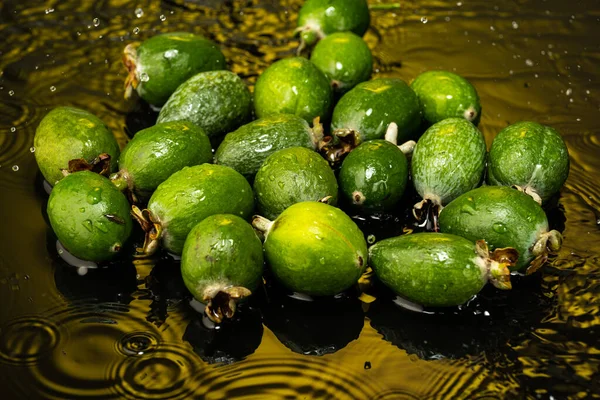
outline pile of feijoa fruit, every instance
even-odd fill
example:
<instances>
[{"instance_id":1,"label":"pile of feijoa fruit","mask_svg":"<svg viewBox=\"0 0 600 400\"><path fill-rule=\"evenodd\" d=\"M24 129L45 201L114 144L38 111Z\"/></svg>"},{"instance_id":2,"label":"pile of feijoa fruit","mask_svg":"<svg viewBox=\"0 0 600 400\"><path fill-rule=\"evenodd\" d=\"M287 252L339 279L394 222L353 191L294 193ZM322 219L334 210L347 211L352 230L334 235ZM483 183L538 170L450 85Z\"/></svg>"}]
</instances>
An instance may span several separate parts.
<instances>
[{"instance_id":1,"label":"pile of feijoa fruit","mask_svg":"<svg viewBox=\"0 0 600 400\"><path fill-rule=\"evenodd\" d=\"M76 258L103 263L124 250L136 222L145 232L144 245L136 250L135 257L150 257L159 249L181 257L181 274L190 293L205 306L206 316L218 323L234 314L237 302L253 294L264 282L265 273L288 291L310 296L334 296L353 287L368 267L382 283L406 301L427 307L459 306L475 296L488 282L501 289L511 289L510 273L534 273L561 244L561 233L550 229L544 207L559 192L569 173L569 156L564 142L557 130L529 120L509 125L497 134L489 150L477 126L481 116L480 100L474 86L456 73L438 70L421 73L409 84L398 78L372 78L372 53L362 37L370 25L369 9L365 0L306 0L298 15L299 56L278 60L261 73L251 93L242 78L226 69L226 59L215 42L191 33L163 33L125 48L126 98L135 95L160 110L155 126L139 131L122 150L103 121L81 108L59 107L46 114L35 134L35 156L43 177L53 187L47 206L49 221L62 246ZM376 215L396 212L406 192L414 187L421 199L403 223L425 231L385 239L368 246L364 234L349 215Z\"/></svg>"}]
</instances>

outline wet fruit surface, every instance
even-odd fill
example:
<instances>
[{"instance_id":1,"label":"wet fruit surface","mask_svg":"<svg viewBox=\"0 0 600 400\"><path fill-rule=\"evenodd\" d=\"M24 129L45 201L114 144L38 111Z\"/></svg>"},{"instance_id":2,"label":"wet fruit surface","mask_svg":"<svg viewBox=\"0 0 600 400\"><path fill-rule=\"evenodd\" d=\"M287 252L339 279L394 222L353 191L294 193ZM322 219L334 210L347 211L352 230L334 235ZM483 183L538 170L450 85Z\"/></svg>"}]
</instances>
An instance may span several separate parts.
<instances>
[{"instance_id":1,"label":"wet fruit surface","mask_svg":"<svg viewBox=\"0 0 600 400\"><path fill-rule=\"evenodd\" d=\"M110 126L121 146L139 129L154 125L157 113L140 103L123 101L123 46L161 33L186 31L204 35L220 45L231 69L251 87L261 72L276 59L294 56L300 41L292 36L303 1L201 1L77 2L72 0L38 3L3 0L0 20L0 219L4 225L0 249L0 381L3 399L155 398L328 398L341 400L414 398L557 399L594 397L598 388L598 276L600 272L600 232L596 223L600 212L600 140L597 114L600 101L600 82L597 78L597 10L594 2L535 1L493 2L479 0L444 2L369 1L370 6L400 4L399 8L371 10L372 23L364 38L374 52L373 78L397 77L408 83L423 71L442 69L463 75L476 87L484 109L479 127L489 145L500 130L517 121L535 121L559 130L572 156L569 176L558 197L545 206L551 228L564 232L563 248L540 272L528 277L512 277L513 290L501 292L488 284L469 305L423 315L399 309L377 284L368 292L378 299L361 298L362 330L355 327L356 310L312 308L307 312L270 303L281 323L265 318L263 334L260 314L268 310L259 306L246 323L204 335L198 332L203 322L187 303L190 295L181 281L178 262L163 259L132 263L117 256L114 267L81 276L60 258L43 212L47 198L32 149L35 128L51 108L68 105L88 110ZM409 183L404 208L394 215L352 216L375 242L414 228L409 209L416 200ZM287 344L298 342L296 349L338 350L321 357L297 353L282 343L287 333ZM132 237L131 253L140 243L139 232Z\"/></svg>"}]
</instances>

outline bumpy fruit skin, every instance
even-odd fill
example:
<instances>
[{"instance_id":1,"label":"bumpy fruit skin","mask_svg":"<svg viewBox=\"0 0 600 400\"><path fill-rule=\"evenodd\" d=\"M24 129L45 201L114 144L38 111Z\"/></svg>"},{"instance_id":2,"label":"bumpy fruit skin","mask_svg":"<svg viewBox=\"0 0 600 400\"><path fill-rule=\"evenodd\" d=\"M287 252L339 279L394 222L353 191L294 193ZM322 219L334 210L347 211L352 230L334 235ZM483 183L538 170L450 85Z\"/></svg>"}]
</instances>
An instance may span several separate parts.
<instances>
[{"instance_id":1,"label":"bumpy fruit skin","mask_svg":"<svg viewBox=\"0 0 600 400\"><path fill-rule=\"evenodd\" d=\"M423 306L451 306L463 304L480 291L487 282L487 276L481 266L480 258L476 252L474 243L464 238L455 235L436 233L417 233L381 240L369 248L369 262L379 279L397 294Z\"/></svg>"},{"instance_id":2,"label":"bumpy fruit skin","mask_svg":"<svg viewBox=\"0 0 600 400\"><path fill-rule=\"evenodd\" d=\"M306 0L298 14L298 25L302 39L306 44L311 45L317 40L336 32L341 32L350 31L360 36L364 35L368 28L370 23L370 15L368 5L365 0Z\"/></svg>"},{"instance_id":3,"label":"bumpy fruit skin","mask_svg":"<svg viewBox=\"0 0 600 400\"><path fill-rule=\"evenodd\" d=\"M111 171L117 171L117 160L120 154L119 146L110 129L98 118L89 112L73 107L58 107L49 112L42 120L35 131L34 144L36 150L34 154L38 165L44 177L52 186L64 177L60 169L67 169L69 160L82 158L91 161L103 153L111 155Z\"/></svg>"},{"instance_id":4,"label":"bumpy fruit skin","mask_svg":"<svg viewBox=\"0 0 600 400\"><path fill-rule=\"evenodd\" d=\"M455 117L464 118L477 126L481 116L481 107L479 97L476 90L471 83L464 78L456 74L446 71L428 71L418 75L410 85L417 95L421 103L423 111L423 117L429 126L444 119Z\"/></svg>"},{"instance_id":5,"label":"bumpy fruit skin","mask_svg":"<svg viewBox=\"0 0 600 400\"><path fill-rule=\"evenodd\" d=\"M423 135L416 144L413 154L411 164L413 182L418 193L425 199L439 198L439 203L445 205L460 195L478 186L482 179L485 167L486 147L484 138L480 131L471 123L463 118L449 118L432 125Z\"/></svg>"},{"instance_id":6,"label":"bumpy fruit skin","mask_svg":"<svg viewBox=\"0 0 600 400\"><path fill-rule=\"evenodd\" d=\"M172 121L187 120L203 128L209 137L220 136L232 131L248 121L251 117L252 109L252 97L244 82L234 73L227 71L211 71L197 74L180 85L168 100L160 112L157 121L158 123Z\"/></svg>"},{"instance_id":7,"label":"bumpy fruit skin","mask_svg":"<svg viewBox=\"0 0 600 400\"><path fill-rule=\"evenodd\" d=\"M250 216L254 208L254 198L251 186L243 176L232 169L224 166L208 164L203 164L198 166L186 167L172 175L157 187L148 203L148 209L159 222L163 228L162 237L162 244L168 250L176 254L181 254L186 237L192 228L206 217L216 214L235 214L245 219Z\"/></svg>"},{"instance_id":8,"label":"bumpy fruit skin","mask_svg":"<svg viewBox=\"0 0 600 400\"><path fill-rule=\"evenodd\" d=\"M303 118L290 114L276 114L251 122L226 135L215 153L215 163L231 167L248 178L253 178L265 159L276 151L286 148L300 146L315 150L320 138L315 135L308 124Z\"/></svg>"},{"instance_id":9,"label":"bumpy fruit skin","mask_svg":"<svg viewBox=\"0 0 600 400\"><path fill-rule=\"evenodd\" d=\"M59 182L53 189L50 195L47 207L48 216L52 227L56 235L64 247L73 255L81 259L98 262L108 260L116 255L130 235L132 227L132 220L129 212L130 207L126 198L107 178L89 171L81 171L70 174Z\"/></svg>"},{"instance_id":10,"label":"bumpy fruit skin","mask_svg":"<svg viewBox=\"0 0 600 400\"><path fill-rule=\"evenodd\" d=\"M395 122L398 126L398 144L417 137L421 123L421 111L418 99L413 90L403 80L392 78L382 78L360 83L342 97L334 109L331 126L332 131L339 129L350 129L358 132L362 141L377 139L383 138L390 123Z\"/></svg>"},{"instance_id":11,"label":"bumpy fruit skin","mask_svg":"<svg viewBox=\"0 0 600 400\"><path fill-rule=\"evenodd\" d=\"M261 215L270 219L274 219L287 208L293 204L305 201L317 201L329 196L328 204L336 205L338 197L338 185L333 171L328 164L317 152L301 147L294 147L277 151L267 158L257 173L254 183L254 191L256 196L258 210Z\"/></svg>"},{"instance_id":12,"label":"bumpy fruit skin","mask_svg":"<svg viewBox=\"0 0 600 400\"><path fill-rule=\"evenodd\" d=\"M263 266L263 246L250 224L238 216L227 214L216 214L208 217L196 225L187 236L184 246L181 259L181 269L183 280L187 288L198 301L205 303L206 297L221 289L232 286L241 286L253 291L257 288L262 278Z\"/></svg>"},{"instance_id":13,"label":"bumpy fruit skin","mask_svg":"<svg viewBox=\"0 0 600 400\"><path fill-rule=\"evenodd\" d=\"M569 174L570 163L568 149L560 134L553 128L533 122L524 121L516 123L505 128L494 138L490 149L488 163L488 183L492 185L517 185L524 188L528 187L532 189L545 201L560 191Z\"/></svg>"},{"instance_id":14,"label":"bumpy fruit skin","mask_svg":"<svg viewBox=\"0 0 600 400\"><path fill-rule=\"evenodd\" d=\"M275 114L292 114L300 116L310 123L318 116L323 120L329 120L332 104L332 90L328 79L318 68L307 59L299 57L294 57L276 61L260 75L256 83L254 91L254 104L256 115L260 118Z\"/></svg>"},{"instance_id":15,"label":"bumpy fruit skin","mask_svg":"<svg viewBox=\"0 0 600 400\"><path fill-rule=\"evenodd\" d=\"M485 186L470 191L455 199L442 210L439 221L440 231L464 237L472 241L484 239L492 249L510 247L516 249L520 255L514 270L521 270L528 265L534 257L531 251L541 234L548 232L548 221L544 211L530 196L517 190L504 186Z\"/></svg>"},{"instance_id":16,"label":"bumpy fruit skin","mask_svg":"<svg viewBox=\"0 0 600 400\"><path fill-rule=\"evenodd\" d=\"M344 93L351 89L358 84L369 79L371 75L373 62L371 52L368 46L362 38L350 32L339 32L330 35L318 42L311 54L310 60L328 77L335 92Z\"/></svg>"},{"instance_id":17,"label":"bumpy fruit skin","mask_svg":"<svg viewBox=\"0 0 600 400\"><path fill-rule=\"evenodd\" d=\"M393 209L401 198L405 190L408 178L408 163L405 155L397 146L385 140L373 140L361 144L350 153L343 161L338 178L341 191L345 198L356 207L366 212L389 211Z\"/></svg>"},{"instance_id":18,"label":"bumpy fruit skin","mask_svg":"<svg viewBox=\"0 0 600 400\"><path fill-rule=\"evenodd\" d=\"M142 99L156 106L162 106L178 86L197 73L216 70L223 70L226 66L226 60L219 48L215 43L201 36L184 32L175 32L156 35L141 43L135 50L135 57L133 61L135 69L134 73L138 84L136 90Z\"/></svg>"},{"instance_id":19,"label":"bumpy fruit skin","mask_svg":"<svg viewBox=\"0 0 600 400\"><path fill-rule=\"evenodd\" d=\"M119 171L133 190L138 193L148 195L161 183L174 173L186 166L198 165L212 161L212 150L210 142L203 129L187 121L174 121L158 124L138 132L123 150L119 159Z\"/></svg>"},{"instance_id":20,"label":"bumpy fruit skin","mask_svg":"<svg viewBox=\"0 0 600 400\"><path fill-rule=\"evenodd\" d=\"M291 290L309 295L324 296L335 295L355 284L365 269L367 261L367 247L363 234L350 217L338 208L320 202L302 202L290 206L276 219L268 232L264 245L266 259L277 279Z\"/></svg>"}]
</instances>

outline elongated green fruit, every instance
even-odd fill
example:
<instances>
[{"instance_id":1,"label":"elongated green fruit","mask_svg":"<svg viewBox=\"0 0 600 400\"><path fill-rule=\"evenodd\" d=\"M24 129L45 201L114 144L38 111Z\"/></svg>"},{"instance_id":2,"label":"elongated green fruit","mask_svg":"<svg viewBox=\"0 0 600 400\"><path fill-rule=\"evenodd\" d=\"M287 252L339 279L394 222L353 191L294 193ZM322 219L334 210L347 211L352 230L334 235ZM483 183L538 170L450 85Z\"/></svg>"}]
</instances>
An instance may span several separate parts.
<instances>
[{"instance_id":1,"label":"elongated green fruit","mask_svg":"<svg viewBox=\"0 0 600 400\"><path fill-rule=\"evenodd\" d=\"M314 122L314 128L310 128L309 124L302 118L291 114L277 114L253 121L226 135L215 153L215 163L231 167L248 178L252 179L266 158L275 152L281 149L300 146L315 150L323 137L322 127L319 122Z\"/></svg>"},{"instance_id":2,"label":"elongated green fruit","mask_svg":"<svg viewBox=\"0 0 600 400\"><path fill-rule=\"evenodd\" d=\"M362 37L370 25L370 17L368 5L365 0L306 0L298 14L298 28L297 30L300 34L302 42L301 47L312 45L318 40L332 33L350 31Z\"/></svg>"},{"instance_id":3,"label":"elongated green fruit","mask_svg":"<svg viewBox=\"0 0 600 400\"><path fill-rule=\"evenodd\" d=\"M371 52L365 41L360 37L351 32L341 32L331 34L317 44L311 54L310 60L326 75L330 82L334 91L342 94L348 91L358 84L369 79L372 71L372 64L373 64Z\"/></svg>"},{"instance_id":4,"label":"elongated green fruit","mask_svg":"<svg viewBox=\"0 0 600 400\"><path fill-rule=\"evenodd\" d=\"M237 215L245 219L250 216L254 208L254 198L251 187L245 178L234 170L228 167L210 164L202 164L197 166L185 167L172 175L157 187L148 203L147 209L141 210L134 206L133 213L147 234L143 250L144 255L154 253L160 241L164 248L175 254L181 254L186 237L194 226L208 216L216 214L232 214Z\"/></svg>"},{"instance_id":5,"label":"elongated green fruit","mask_svg":"<svg viewBox=\"0 0 600 400\"><path fill-rule=\"evenodd\" d=\"M70 174L63 179L53 188L48 201L47 210L51 226L62 245L74 256L83 260L96 261L105 261L114 257L121 249L131 233L132 221L129 212L129 204L125 196L105 177L89 171L81 171Z\"/></svg>"},{"instance_id":6,"label":"elongated green fruit","mask_svg":"<svg viewBox=\"0 0 600 400\"><path fill-rule=\"evenodd\" d=\"M470 191L455 199L442 210L439 221L441 231L461 236L473 241L482 239L486 241L492 250L497 248L510 247L515 248L519 253L519 258L514 270L522 270L529 266L533 259L536 258L533 269L528 270L529 273L535 270L546 260L548 250L559 250L562 237L558 231L549 231L548 221L544 211L530 196L509 187L501 186L485 186Z\"/></svg>"},{"instance_id":7,"label":"elongated green fruit","mask_svg":"<svg viewBox=\"0 0 600 400\"><path fill-rule=\"evenodd\" d=\"M206 314L213 321L219 323L225 318L230 318L234 315L236 308L236 303L254 292L261 281L263 269L263 251L262 244L250 224L238 216L230 214L218 214L207 217L192 228L185 241L181 259L181 271L184 283L188 289L197 300L207 305Z\"/></svg>"},{"instance_id":8,"label":"elongated green fruit","mask_svg":"<svg viewBox=\"0 0 600 400\"><path fill-rule=\"evenodd\" d=\"M421 112L418 98L412 89L403 80L392 78L382 78L360 83L342 97L334 109L331 126L332 131L343 130L351 130L357 133L363 141L383 138L390 123L395 122L398 126L398 141L403 142L417 137L421 123Z\"/></svg>"},{"instance_id":9,"label":"elongated green fruit","mask_svg":"<svg viewBox=\"0 0 600 400\"><path fill-rule=\"evenodd\" d=\"M133 90L137 91L138 95L147 102L156 106L162 106L178 86L194 75L201 72L224 69L226 65L225 57L215 43L201 36L184 32L161 33L141 43L129 44L124 49L123 61L129 73L125 83L126 90L125 97L130 97Z\"/></svg>"},{"instance_id":10,"label":"elongated green fruit","mask_svg":"<svg viewBox=\"0 0 600 400\"><path fill-rule=\"evenodd\" d=\"M110 165L112 172L117 171L117 162L120 152L119 146L111 130L98 118L87 111L72 107L58 107L49 112L41 121L36 130L34 138L35 158L42 174L50 185L54 185L64 177L62 170L67 170L71 159L84 159L90 162L103 153L108 154L112 161Z\"/></svg>"},{"instance_id":11,"label":"elongated green fruit","mask_svg":"<svg viewBox=\"0 0 600 400\"><path fill-rule=\"evenodd\" d=\"M338 184L333 171L328 164L318 153L303 147L292 147L277 151L267 158L257 173L254 183L254 191L256 196L258 212L267 218L273 219L280 215L283 211L293 204L305 201L318 201L327 197L327 204L336 205L338 197Z\"/></svg>"},{"instance_id":12,"label":"elongated green fruit","mask_svg":"<svg viewBox=\"0 0 600 400\"><path fill-rule=\"evenodd\" d=\"M203 72L193 76L178 87L161 110L156 123L174 121L187 120L203 128L209 137L221 136L236 129L245 123L251 118L252 108L252 100L250 92L240 77L230 71L213 71L209 72Z\"/></svg>"},{"instance_id":13,"label":"elongated green fruit","mask_svg":"<svg viewBox=\"0 0 600 400\"><path fill-rule=\"evenodd\" d=\"M464 118L477 126L481 116L481 107L479 97L475 89L471 83L464 78L456 74L446 71L427 71L416 77L411 86L419 98L423 111L424 120L430 125L440 121L444 119L453 117Z\"/></svg>"},{"instance_id":14,"label":"elongated green fruit","mask_svg":"<svg viewBox=\"0 0 600 400\"><path fill-rule=\"evenodd\" d=\"M544 202L554 195L558 193L568 177L570 164L568 149L560 134L553 128L533 122L524 121L516 123L505 128L495 137L490 149L488 165L488 183L494 185L518 186L522 190L531 195L539 202Z\"/></svg>"},{"instance_id":15,"label":"elongated green fruit","mask_svg":"<svg viewBox=\"0 0 600 400\"><path fill-rule=\"evenodd\" d=\"M366 266L367 247L363 234L350 217L338 208L319 202L303 202L289 206L274 222L261 217L255 217L253 221L254 227L264 232L266 237L264 244L265 257L274 275L284 286L293 291L305 294L319 296L329 296L337 294L349 288L357 282Z\"/></svg>"},{"instance_id":16,"label":"elongated green fruit","mask_svg":"<svg viewBox=\"0 0 600 400\"><path fill-rule=\"evenodd\" d=\"M254 104L256 115L260 118L275 114L293 114L301 117L310 123L318 116L323 120L328 120L330 116L332 103L332 90L326 76L313 64L307 59L300 57L294 57L277 61L270 66L259 76L254 89Z\"/></svg>"},{"instance_id":17,"label":"elongated green fruit","mask_svg":"<svg viewBox=\"0 0 600 400\"><path fill-rule=\"evenodd\" d=\"M421 213L427 210L433 212L434 221L442 207L460 195L476 187L481 183L485 167L486 147L484 138L480 131L470 122L462 118L449 118L432 125L423 135L416 144L411 162L412 178L417 192L423 197L423 201L415 205L415 217L422 217Z\"/></svg>"},{"instance_id":18,"label":"elongated green fruit","mask_svg":"<svg viewBox=\"0 0 600 400\"><path fill-rule=\"evenodd\" d=\"M158 186L170 176L184 167L210 162L212 158L212 151L210 142L207 136L201 128L187 121L174 121L158 124L138 132L123 150L118 161L119 172L111 176L111 180L119 187L128 189L137 196L148 197Z\"/></svg>"},{"instance_id":19,"label":"elongated green fruit","mask_svg":"<svg viewBox=\"0 0 600 400\"><path fill-rule=\"evenodd\" d=\"M439 233L417 233L386 239L378 242L369 248L369 262L379 279L398 295L423 306L441 307L460 305L465 303L480 291L488 281L501 289L511 289L509 267L516 259L517 255L514 249L499 250L490 255L484 241L480 241L476 244L464 238L454 235Z\"/></svg>"}]
</instances>

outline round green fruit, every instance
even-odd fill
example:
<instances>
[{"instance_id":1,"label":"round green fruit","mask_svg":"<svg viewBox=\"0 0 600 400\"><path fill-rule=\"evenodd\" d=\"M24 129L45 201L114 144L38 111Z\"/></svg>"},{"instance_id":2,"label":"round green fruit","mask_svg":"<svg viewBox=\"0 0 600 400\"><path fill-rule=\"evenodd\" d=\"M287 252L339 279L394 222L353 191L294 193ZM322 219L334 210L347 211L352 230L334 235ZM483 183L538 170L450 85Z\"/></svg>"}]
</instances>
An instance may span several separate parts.
<instances>
[{"instance_id":1,"label":"round green fruit","mask_svg":"<svg viewBox=\"0 0 600 400\"><path fill-rule=\"evenodd\" d=\"M270 66L259 76L254 89L254 104L256 115L260 118L275 114L293 114L301 117L310 123L318 116L323 120L329 120L332 104L332 90L328 79L318 68L307 59L299 57L294 57L277 61Z\"/></svg>"},{"instance_id":2,"label":"round green fruit","mask_svg":"<svg viewBox=\"0 0 600 400\"><path fill-rule=\"evenodd\" d=\"M560 191L569 174L570 163L568 149L560 134L553 128L534 122L517 122L505 128L494 138L490 149L488 161L488 184L495 185L517 186L522 190L531 195L539 202L544 202Z\"/></svg>"},{"instance_id":3,"label":"round green fruit","mask_svg":"<svg viewBox=\"0 0 600 400\"><path fill-rule=\"evenodd\" d=\"M317 40L321 39L332 33L350 31L360 36L364 35L368 28L370 23L370 15L368 5L366 0L306 0L298 14L298 29L303 45L313 45Z\"/></svg>"},{"instance_id":4,"label":"round green fruit","mask_svg":"<svg viewBox=\"0 0 600 400\"><path fill-rule=\"evenodd\" d=\"M490 255L484 241L474 243L464 238L454 235L439 233L417 233L381 240L369 248L369 262L378 278L398 295L419 305L434 307L444 307L464 304L475 295L490 281L497 287L503 289L511 289L509 267L516 258L515 250L507 249Z\"/></svg>"},{"instance_id":5,"label":"round green fruit","mask_svg":"<svg viewBox=\"0 0 600 400\"><path fill-rule=\"evenodd\" d=\"M201 128L187 121L172 121L158 124L138 132L126 146L123 150L118 160L119 172L111 176L111 180L120 188L129 190L137 196L144 198L149 196L158 186L170 176L184 167L202 164L212 161L212 150L210 142L207 136Z\"/></svg>"},{"instance_id":6,"label":"round green fruit","mask_svg":"<svg viewBox=\"0 0 600 400\"><path fill-rule=\"evenodd\" d=\"M184 32L175 32L156 35L141 43L131 44L125 46L123 60L129 73L125 83L126 90L125 97L129 98L134 89L142 99L155 106L162 106L178 86L194 75L201 72L224 69L226 65L225 57L215 43L201 36Z\"/></svg>"},{"instance_id":7,"label":"round green fruit","mask_svg":"<svg viewBox=\"0 0 600 400\"><path fill-rule=\"evenodd\" d=\"M173 121L187 120L203 128L209 137L218 137L234 130L245 123L251 118L252 110L252 97L247 87L238 75L228 71L211 71L197 74L181 84L171 96L159 113L157 123Z\"/></svg>"},{"instance_id":8,"label":"round green fruit","mask_svg":"<svg viewBox=\"0 0 600 400\"><path fill-rule=\"evenodd\" d=\"M233 214L246 219L252 214L254 207L254 198L252 189L246 179L236 171L228 167L210 164L202 164L197 166L185 167L172 175L157 187L149 201L146 210L141 211L134 206L134 214L148 234L144 248L145 252L149 254L156 250L159 240L165 249L176 254L181 254L186 237L193 227L207 217L216 214Z\"/></svg>"},{"instance_id":9,"label":"round green fruit","mask_svg":"<svg viewBox=\"0 0 600 400\"><path fill-rule=\"evenodd\" d=\"M206 218L192 228L185 241L181 259L181 271L184 283L188 289L197 300L207 305L206 312L207 316L216 323L220 322L225 318L231 318L235 311L237 301L250 295L261 283L263 268L263 246L250 224L238 216L229 214L216 214Z\"/></svg>"},{"instance_id":10,"label":"round green fruit","mask_svg":"<svg viewBox=\"0 0 600 400\"><path fill-rule=\"evenodd\" d=\"M343 162L339 174L340 189L347 201L355 207L367 213L393 210L403 195L408 179L408 163L406 157L396 144L386 140L377 139L363 143L349 153Z\"/></svg>"},{"instance_id":11,"label":"round green fruit","mask_svg":"<svg viewBox=\"0 0 600 400\"><path fill-rule=\"evenodd\" d=\"M333 171L328 164L318 153L303 147L293 147L280 150L268 157L258 171L254 184L254 189L259 213L269 219L274 219L286 209L293 204L305 201L318 201L327 197L328 204L336 205L338 196L338 185Z\"/></svg>"},{"instance_id":12,"label":"round green fruit","mask_svg":"<svg viewBox=\"0 0 600 400\"><path fill-rule=\"evenodd\" d=\"M98 118L89 112L73 107L58 107L49 112L41 121L36 130L34 138L35 158L42 174L50 185L54 185L64 177L62 170L67 170L69 166L69 161L76 159L84 159L90 162L101 154L106 153L111 157L111 169L114 173L117 169L117 160L120 154L119 146L111 130Z\"/></svg>"},{"instance_id":13,"label":"round green fruit","mask_svg":"<svg viewBox=\"0 0 600 400\"><path fill-rule=\"evenodd\" d=\"M357 282L366 267L367 247L363 234L351 218L338 208L319 202L302 202L290 206L274 222L261 217L255 217L252 225L265 233L264 251L267 262L276 278L288 289L302 294L318 296L330 296L335 295L349 288Z\"/></svg>"},{"instance_id":14,"label":"round green fruit","mask_svg":"<svg viewBox=\"0 0 600 400\"><path fill-rule=\"evenodd\" d=\"M98 174L88 171L80 171L68 175L55 185L48 200L47 211L51 226L62 245L74 256L80 259L99 262L108 260L115 256L129 237L132 227L129 204L125 196L106 178Z\"/></svg>"},{"instance_id":15,"label":"round green fruit","mask_svg":"<svg viewBox=\"0 0 600 400\"><path fill-rule=\"evenodd\" d=\"M331 34L319 42L315 47L311 54L310 61L316 65L328 78L334 91L343 94L358 84L369 79L372 71L372 66L373 62L371 52L368 46L362 38L350 32L341 32Z\"/></svg>"},{"instance_id":16,"label":"round green fruit","mask_svg":"<svg viewBox=\"0 0 600 400\"><path fill-rule=\"evenodd\" d=\"M334 109L331 126L331 131L344 130L352 130L360 136L360 140L364 141L383 138L389 125L393 122L398 125L399 136L398 141L403 142L417 137L421 123L421 112L418 98L412 89L403 80L392 78L382 78L360 83L344 95Z\"/></svg>"},{"instance_id":17,"label":"round green fruit","mask_svg":"<svg viewBox=\"0 0 600 400\"><path fill-rule=\"evenodd\" d=\"M428 71L418 75L411 84L411 88L415 91L421 103L423 112L423 117L429 126L444 119L453 117L464 118L477 126L481 116L481 107L479 97L476 90L471 83L464 78L456 74L446 71Z\"/></svg>"},{"instance_id":18,"label":"round green fruit","mask_svg":"<svg viewBox=\"0 0 600 400\"><path fill-rule=\"evenodd\" d=\"M305 147L316 151L318 144L323 137L322 126L317 124L311 129L308 123L303 118L290 114L278 114L265 117L249 123L226 135L215 153L215 163L231 167L249 179L253 179L258 170L268 156L281 149L292 147Z\"/></svg>"}]
</instances>

